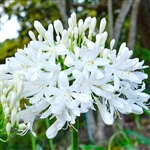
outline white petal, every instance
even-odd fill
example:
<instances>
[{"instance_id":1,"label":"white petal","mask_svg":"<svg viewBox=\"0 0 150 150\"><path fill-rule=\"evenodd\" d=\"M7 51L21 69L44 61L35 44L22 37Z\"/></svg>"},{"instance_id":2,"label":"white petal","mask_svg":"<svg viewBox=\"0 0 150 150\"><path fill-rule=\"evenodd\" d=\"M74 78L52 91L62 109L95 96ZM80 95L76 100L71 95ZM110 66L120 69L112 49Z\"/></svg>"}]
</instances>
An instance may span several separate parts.
<instances>
[{"instance_id":1,"label":"white petal","mask_svg":"<svg viewBox=\"0 0 150 150\"><path fill-rule=\"evenodd\" d=\"M133 104L131 105L132 109L132 112L136 114L142 114L143 113L143 109L139 106L135 104Z\"/></svg>"},{"instance_id":2,"label":"white petal","mask_svg":"<svg viewBox=\"0 0 150 150\"><path fill-rule=\"evenodd\" d=\"M59 75L58 79L59 87L67 90L69 87L69 82L68 77L64 72L60 72Z\"/></svg>"},{"instance_id":3,"label":"white petal","mask_svg":"<svg viewBox=\"0 0 150 150\"><path fill-rule=\"evenodd\" d=\"M59 44L61 45L57 45L55 48L56 51L58 55L64 55L68 52L66 46L63 44Z\"/></svg>"},{"instance_id":4,"label":"white petal","mask_svg":"<svg viewBox=\"0 0 150 150\"><path fill-rule=\"evenodd\" d=\"M107 110L106 106L103 104L101 104L99 100L96 100L97 105L100 112L100 114L104 122L108 125L112 125L114 121L113 112L109 113Z\"/></svg>"},{"instance_id":5,"label":"white petal","mask_svg":"<svg viewBox=\"0 0 150 150\"><path fill-rule=\"evenodd\" d=\"M73 59L70 55L66 55L68 56L65 58L64 64L69 67L73 65L74 60Z\"/></svg>"},{"instance_id":6,"label":"white petal","mask_svg":"<svg viewBox=\"0 0 150 150\"><path fill-rule=\"evenodd\" d=\"M95 59L100 52L100 46L97 45L93 47L89 55L89 59L91 60Z\"/></svg>"},{"instance_id":7,"label":"white petal","mask_svg":"<svg viewBox=\"0 0 150 150\"><path fill-rule=\"evenodd\" d=\"M57 134L58 132L59 131L57 125L58 127L58 121L56 121L47 129L46 134L47 138L50 139L54 138Z\"/></svg>"},{"instance_id":8,"label":"white petal","mask_svg":"<svg viewBox=\"0 0 150 150\"><path fill-rule=\"evenodd\" d=\"M36 21L38 20L34 21L34 26L39 33L40 34L44 37L45 37L45 33L46 31L42 24L38 21Z\"/></svg>"},{"instance_id":9,"label":"white petal","mask_svg":"<svg viewBox=\"0 0 150 150\"><path fill-rule=\"evenodd\" d=\"M92 86L91 89L96 95L101 96L105 98L110 99L111 98L108 92L105 91L100 89L101 88L98 88L94 86Z\"/></svg>"}]
</instances>

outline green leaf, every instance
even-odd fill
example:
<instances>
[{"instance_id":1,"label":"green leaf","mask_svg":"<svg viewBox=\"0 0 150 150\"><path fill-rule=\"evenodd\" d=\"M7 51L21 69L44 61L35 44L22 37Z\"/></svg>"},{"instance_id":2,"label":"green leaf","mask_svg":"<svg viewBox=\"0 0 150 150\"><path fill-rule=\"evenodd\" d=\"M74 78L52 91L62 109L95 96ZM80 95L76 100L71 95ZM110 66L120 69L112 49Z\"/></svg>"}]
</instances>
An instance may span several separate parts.
<instances>
[{"instance_id":1,"label":"green leaf","mask_svg":"<svg viewBox=\"0 0 150 150\"><path fill-rule=\"evenodd\" d=\"M144 144L148 146L150 146L150 140L144 136L138 133L131 130L124 130L125 133L131 135L135 137L139 140L139 142Z\"/></svg>"},{"instance_id":2,"label":"green leaf","mask_svg":"<svg viewBox=\"0 0 150 150\"><path fill-rule=\"evenodd\" d=\"M146 110L147 109L143 109L145 114L150 117L150 109Z\"/></svg>"},{"instance_id":3,"label":"green leaf","mask_svg":"<svg viewBox=\"0 0 150 150\"><path fill-rule=\"evenodd\" d=\"M4 115L3 108L2 109L2 104L0 102L0 132L4 130L6 126Z\"/></svg>"},{"instance_id":4,"label":"green leaf","mask_svg":"<svg viewBox=\"0 0 150 150\"><path fill-rule=\"evenodd\" d=\"M81 144L80 147L82 150L92 150L90 149L95 150L105 150L103 148L95 145L85 145Z\"/></svg>"}]
</instances>

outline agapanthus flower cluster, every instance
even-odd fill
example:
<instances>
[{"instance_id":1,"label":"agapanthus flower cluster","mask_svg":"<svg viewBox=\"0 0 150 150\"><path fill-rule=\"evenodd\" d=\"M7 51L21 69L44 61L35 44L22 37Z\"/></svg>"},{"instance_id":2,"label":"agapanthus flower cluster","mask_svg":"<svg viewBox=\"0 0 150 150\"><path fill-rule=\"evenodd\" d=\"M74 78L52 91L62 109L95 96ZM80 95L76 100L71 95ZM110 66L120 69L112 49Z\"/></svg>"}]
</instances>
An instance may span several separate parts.
<instances>
[{"instance_id":1,"label":"agapanthus flower cluster","mask_svg":"<svg viewBox=\"0 0 150 150\"><path fill-rule=\"evenodd\" d=\"M143 66L144 61L140 62L138 58L132 58L133 51L128 48L125 43L122 43L119 50L114 49L115 42L114 38L110 43L110 47L106 48L105 45L108 34L105 30L106 20L104 17L100 22L98 34L95 30L96 26L96 18L87 17L84 21L81 19L77 22L76 14L73 12L68 20L69 29L64 29L60 20L55 20L53 24L49 24L47 31L38 20L33 23L38 33L37 38L32 31L29 31L29 35L32 39L24 49L20 49L15 53L15 57L7 58L6 60L6 64L1 65L2 75L2 90L1 103L2 103L6 118L10 116L8 121L13 126L15 122L18 124L18 130L22 136L29 130L36 136L35 132L33 130L33 122L38 115L38 119L55 119L54 123L47 129L46 134L48 138L53 138L57 135L58 131L62 129L64 125L71 126L75 123L77 117L84 113L88 112L90 109L94 110L98 109L104 122L109 125L113 124L115 116L119 116L119 113L126 114L132 113L137 114L143 113L143 108L147 109L145 102L149 99L149 95L143 92L145 89L145 84L143 80L149 77L142 70L148 66ZM20 109L19 105L22 98L28 100L28 105L25 105L25 108ZM13 120L13 115L14 108L16 117L19 113L21 123L19 124L16 118ZM13 88L8 88L13 84ZM9 108L9 112L5 110Z\"/></svg>"}]
</instances>

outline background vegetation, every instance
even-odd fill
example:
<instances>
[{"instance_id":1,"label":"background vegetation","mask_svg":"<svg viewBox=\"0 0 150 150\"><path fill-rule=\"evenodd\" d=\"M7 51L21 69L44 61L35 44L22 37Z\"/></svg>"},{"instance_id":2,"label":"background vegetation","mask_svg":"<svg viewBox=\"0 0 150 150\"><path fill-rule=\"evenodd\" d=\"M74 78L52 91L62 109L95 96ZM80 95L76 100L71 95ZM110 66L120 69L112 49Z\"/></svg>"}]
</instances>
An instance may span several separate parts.
<instances>
[{"instance_id":1,"label":"background vegetation","mask_svg":"<svg viewBox=\"0 0 150 150\"><path fill-rule=\"evenodd\" d=\"M36 34L36 32L33 26L35 20L39 20L43 25L47 29L49 23L53 23L54 20L59 19L63 22L65 28L67 25L67 20L71 12L76 11L78 19L82 18L83 19L89 16L96 17L98 21L103 17L107 17L107 30L109 34L109 39L115 38L117 42L116 49L119 47L122 42L126 42L130 49L134 51L133 57L137 57L141 60L145 60L145 64L149 66L150 64L150 0L76 0L1 0L1 7L3 11L1 17L8 14L9 18L16 16L20 26L19 35L17 39L8 39L1 43L0 44L0 63L4 63L6 57L12 57L18 48L23 48L30 40L28 35L28 31L31 30ZM140 116L136 115L122 116L122 120L117 120L114 126L105 126L99 115L91 111L87 114L83 114L80 118L79 136L80 144L80 149L85 150L103 150L107 149L118 150L149 150L150 146L150 135L147 133L150 132L150 110L144 110L144 114ZM36 150L49 150L49 142L45 135L46 125L46 121L41 121L34 124L34 128L38 136L37 138L33 139L29 132L23 137L18 136L14 133L12 134L8 143L0 143L0 150L31 150L33 142L36 142ZM66 150L70 144L70 129L58 132L59 133L54 140L55 150ZM146 80L147 87L146 92L150 94L150 78ZM144 71L150 75L150 67ZM1 132L0 136L4 136ZM97 23L97 28L100 26Z\"/></svg>"}]
</instances>

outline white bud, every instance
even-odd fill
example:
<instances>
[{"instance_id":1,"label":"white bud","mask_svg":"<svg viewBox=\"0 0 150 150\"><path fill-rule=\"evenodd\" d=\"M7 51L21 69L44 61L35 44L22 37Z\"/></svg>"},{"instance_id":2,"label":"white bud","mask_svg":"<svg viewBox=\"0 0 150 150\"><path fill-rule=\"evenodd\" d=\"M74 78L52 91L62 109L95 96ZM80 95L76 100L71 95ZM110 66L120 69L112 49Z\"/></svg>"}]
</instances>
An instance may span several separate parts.
<instances>
[{"instance_id":1,"label":"white bud","mask_svg":"<svg viewBox=\"0 0 150 150\"><path fill-rule=\"evenodd\" d=\"M49 24L48 29L49 32L53 33L53 25L51 24Z\"/></svg>"},{"instance_id":2,"label":"white bud","mask_svg":"<svg viewBox=\"0 0 150 150\"><path fill-rule=\"evenodd\" d=\"M72 34L72 30L69 26L68 31L68 35Z\"/></svg>"},{"instance_id":3,"label":"white bud","mask_svg":"<svg viewBox=\"0 0 150 150\"><path fill-rule=\"evenodd\" d=\"M70 17L68 20L68 24L71 29L72 27L72 19Z\"/></svg>"},{"instance_id":4,"label":"white bud","mask_svg":"<svg viewBox=\"0 0 150 150\"><path fill-rule=\"evenodd\" d=\"M103 18L100 23L99 33L102 33L104 30L106 26L106 20L107 19Z\"/></svg>"},{"instance_id":5,"label":"white bud","mask_svg":"<svg viewBox=\"0 0 150 150\"><path fill-rule=\"evenodd\" d=\"M80 48L79 47L75 47L74 50L76 58L77 59L78 59L80 52Z\"/></svg>"},{"instance_id":6,"label":"white bud","mask_svg":"<svg viewBox=\"0 0 150 150\"><path fill-rule=\"evenodd\" d=\"M70 55L66 55L68 56L65 58L64 64L69 67L73 65L73 61L74 61L72 57Z\"/></svg>"},{"instance_id":7,"label":"white bud","mask_svg":"<svg viewBox=\"0 0 150 150\"><path fill-rule=\"evenodd\" d=\"M103 58L106 59L108 58L108 49L105 48L103 52Z\"/></svg>"},{"instance_id":8,"label":"white bud","mask_svg":"<svg viewBox=\"0 0 150 150\"><path fill-rule=\"evenodd\" d=\"M90 25L91 23L91 17L87 17L84 22L83 27L84 32Z\"/></svg>"},{"instance_id":9,"label":"white bud","mask_svg":"<svg viewBox=\"0 0 150 150\"><path fill-rule=\"evenodd\" d=\"M18 125L20 121L21 116L20 113L17 113L16 120L16 124Z\"/></svg>"},{"instance_id":10,"label":"white bud","mask_svg":"<svg viewBox=\"0 0 150 150\"><path fill-rule=\"evenodd\" d=\"M14 109L13 108L17 101L18 97L17 92L16 94L13 90L11 93L10 102L10 109Z\"/></svg>"},{"instance_id":11,"label":"white bud","mask_svg":"<svg viewBox=\"0 0 150 150\"><path fill-rule=\"evenodd\" d=\"M37 41L36 40L35 34L31 31L28 32L28 33L30 37L33 41Z\"/></svg>"},{"instance_id":12,"label":"white bud","mask_svg":"<svg viewBox=\"0 0 150 150\"><path fill-rule=\"evenodd\" d=\"M57 36L59 33L62 34L63 28L63 26L60 20L55 20L54 22L54 26Z\"/></svg>"},{"instance_id":13,"label":"white bud","mask_svg":"<svg viewBox=\"0 0 150 150\"><path fill-rule=\"evenodd\" d=\"M107 38L108 37L108 33L106 31L102 34L103 36L102 46L104 46Z\"/></svg>"},{"instance_id":14,"label":"white bud","mask_svg":"<svg viewBox=\"0 0 150 150\"><path fill-rule=\"evenodd\" d=\"M48 30L45 34L45 36L50 46L54 46L54 42L53 33L53 25L51 23L48 27Z\"/></svg>"},{"instance_id":15,"label":"white bud","mask_svg":"<svg viewBox=\"0 0 150 150\"><path fill-rule=\"evenodd\" d=\"M10 110L9 107L5 107L4 111L5 119L6 119L9 114Z\"/></svg>"},{"instance_id":16,"label":"white bud","mask_svg":"<svg viewBox=\"0 0 150 150\"><path fill-rule=\"evenodd\" d=\"M103 37L102 34L97 34L96 37L96 43L97 45L101 45L102 41L103 41Z\"/></svg>"},{"instance_id":17,"label":"white bud","mask_svg":"<svg viewBox=\"0 0 150 150\"><path fill-rule=\"evenodd\" d=\"M112 39L110 43L110 49L112 50L115 44L115 39Z\"/></svg>"},{"instance_id":18,"label":"white bud","mask_svg":"<svg viewBox=\"0 0 150 150\"><path fill-rule=\"evenodd\" d=\"M18 100L15 105L16 108L19 108L20 106L20 102Z\"/></svg>"},{"instance_id":19,"label":"white bud","mask_svg":"<svg viewBox=\"0 0 150 150\"><path fill-rule=\"evenodd\" d=\"M126 43L124 43L126 42L122 43L119 49L119 54L122 50L122 49L126 47Z\"/></svg>"},{"instance_id":20,"label":"white bud","mask_svg":"<svg viewBox=\"0 0 150 150\"><path fill-rule=\"evenodd\" d=\"M8 108L8 104L6 103L5 103L2 105L3 109L4 110L7 106Z\"/></svg>"},{"instance_id":21,"label":"white bud","mask_svg":"<svg viewBox=\"0 0 150 150\"><path fill-rule=\"evenodd\" d=\"M34 26L38 32L42 37L45 37L45 33L46 31L42 24L38 21L34 21Z\"/></svg>"},{"instance_id":22,"label":"white bud","mask_svg":"<svg viewBox=\"0 0 150 150\"><path fill-rule=\"evenodd\" d=\"M38 40L41 41L43 40L42 35L40 33L38 36Z\"/></svg>"},{"instance_id":23,"label":"white bud","mask_svg":"<svg viewBox=\"0 0 150 150\"><path fill-rule=\"evenodd\" d=\"M3 90L3 94L6 95L7 95L8 90L6 89L8 88L4 88Z\"/></svg>"},{"instance_id":24,"label":"white bud","mask_svg":"<svg viewBox=\"0 0 150 150\"><path fill-rule=\"evenodd\" d=\"M6 99L5 95L3 95L2 94L1 99L2 104L6 103L7 100Z\"/></svg>"},{"instance_id":25,"label":"white bud","mask_svg":"<svg viewBox=\"0 0 150 150\"><path fill-rule=\"evenodd\" d=\"M79 33L82 33L83 31L83 20L81 18L78 22Z\"/></svg>"},{"instance_id":26,"label":"white bud","mask_svg":"<svg viewBox=\"0 0 150 150\"><path fill-rule=\"evenodd\" d=\"M11 128L11 124L8 122L6 125L6 129L7 135L10 135Z\"/></svg>"},{"instance_id":27,"label":"white bud","mask_svg":"<svg viewBox=\"0 0 150 150\"><path fill-rule=\"evenodd\" d=\"M71 22L73 29L76 25L76 13L74 11L71 15Z\"/></svg>"},{"instance_id":28,"label":"white bud","mask_svg":"<svg viewBox=\"0 0 150 150\"><path fill-rule=\"evenodd\" d=\"M11 126L15 126L14 125L16 121L17 113L17 108L16 110L15 106L11 112L11 118L10 116L11 122Z\"/></svg>"},{"instance_id":29,"label":"white bud","mask_svg":"<svg viewBox=\"0 0 150 150\"><path fill-rule=\"evenodd\" d=\"M27 125L24 123L20 123L18 126L18 131L22 131L27 128Z\"/></svg>"},{"instance_id":30,"label":"white bud","mask_svg":"<svg viewBox=\"0 0 150 150\"><path fill-rule=\"evenodd\" d=\"M59 44L60 42L60 36L58 36L60 35L56 36L56 40Z\"/></svg>"},{"instance_id":31,"label":"white bud","mask_svg":"<svg viewBox=\"0 0 150 150\"><path fill-rule=\"evenodd\" d=\"M22 92L23 88L23 81L21 79L18 84L17 92L17 96L18 94L20 96Z\"/></svg>"},{"instance_id":32,"label":"white bud","mask_svg":"<svg viewBox=\"0 0 150 150\"><path fill-rule=\"evenodd\" d=\"M67 47L68 43L68 32L65 30L63 30L62 35L62 43L66 45Z\"/></svg>"},{"instance_id":33,"label":"white bud","mask_svg":"<svg viewBox=\"0 0 150 150\"><path fill-rule=\"evenodd\" d=\"M94 32L96 24L96 18L95 17L91 19L90 30L92 33Z\"/></svg>"}]
</instances>

